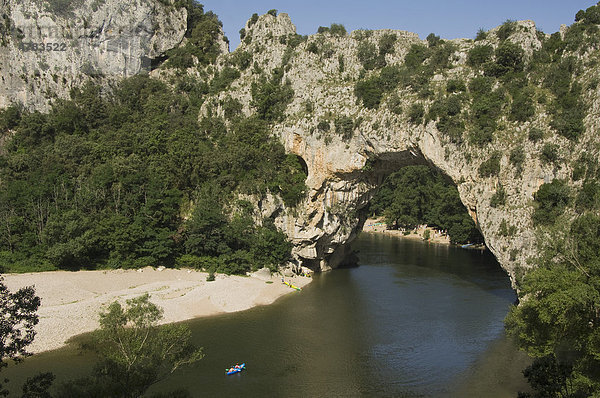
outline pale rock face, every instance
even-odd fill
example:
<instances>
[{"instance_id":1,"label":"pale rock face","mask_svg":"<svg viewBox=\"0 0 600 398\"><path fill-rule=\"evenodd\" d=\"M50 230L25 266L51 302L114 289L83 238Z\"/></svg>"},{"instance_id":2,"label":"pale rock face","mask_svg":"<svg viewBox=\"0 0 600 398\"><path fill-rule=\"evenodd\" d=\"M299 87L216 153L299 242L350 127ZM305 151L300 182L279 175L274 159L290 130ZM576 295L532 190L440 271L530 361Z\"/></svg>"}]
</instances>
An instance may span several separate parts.
<instances>
[{"instance_id":1,"label":"pale rock face","mask_svg":"<svg viewBox=\"0 0 600 398\"><path fill-rule=\"evenodd\" d=\"M562 156L569 160L560 168L543 164L537 156L540 146L527 140L527 133L531 127L549 130L549 115L540 112L529 122L518 125L511 125L498 133L499 139L491 147L471 148L471 153L447 140L437 129L434 122L416 126L410 124L405 112L399 116L389 111L385 97L378 110L367 109L358 102L354 94L354 85L362 67L356 54L360 39L376 43L383 34L392 33L398 37L393 53L386 56L387 65L401 64L412 43L424 43L415 34L398 31L375 31L365 36L364 32L356 31L342 38L324 34L311 36L296 48L285 69L284 79L289 79L295 93L294 102L287 107L287 119L273 128L288 151L301 157L306 163L308 170L307 184L309 191L304 201L295 209L287 209L280 201L270 200L259 202L257 207L262 216L272 216L295 244L293 253L298 263L316 269L327 270L338 265L344 259L346 244L352 240L366 218L365 208L384 177L406 165L427 164L446 173L457 186L462 201L484 236L486 243L513 281L518 267L529 268L528 259L536 254L536 237L532 224L533 196L542 183L570 176L570 165L591 139L599 122L592 117L586 119L587 139L576 145L557 135L547 141L560 145ZM266 72L281 65L285 48L277 37L294 31L285 23L271 16L263 16L247 31L254 36L250 45L241 45L242 50L253 51L254 59ZM499 44L495 28L482 43L464 39L453 41L458 50L450 56L452 67L432 80L434 88L444 87L449 79L460 78L466 81L475 75L465 66L468 50L476 45L489 44L495 47ZM331 133L327 139L315 126L328 115L344 115L356 120L362 117L362 122L349 140L343 141L339 134ZM520 45L528 58L541 45L535 25L532 21L519 21L514 32L508 40ZM499 177L483 178L478 175L478 166L495 150L502 152L501 171ZM250 101L249 86L254 78L251 71L246 71L227 94L246 104ZM516 144L522 145L527 156L520 174L509 163L509 152ZM507 193L507 205L496 208L490 206L490 200L500 184ZM404 111L414 102L429 104L404 91L398 91ZM330 49L330 56L310 53L306 48L313 42ZM517 230L514 236L503 236L498 232L503 219ZM600 103L597 90L589 101L597 109ZM304 109L307 102L313 103L314 111L309 112ZM344 61L344 70L339 69L340 56Z\"/></svg>"},{"instance_id":2,"label":"pale rock face","mask_svg":"<svg viewBox=\"0 0 600 398\"><path fill-rule=\"evenodd\" d=\"M82 0L71 10L52 12L45 1L4 0L0 10L0 14L6 14L11 22L8 32L3 31L0 49L0 66L3 81L0 87L0 107L4 107L13 102L19 102L32 109L47 110L50 98L67 98L71 88L79 86L89 78L106 84L150 69L151 60L160 56L181 42L186 31L187 11L183 8L178 9L151 0L136 0L125 2L114 1Z\"/></svg>"},{"instance_id":3,"label":"pale rock face","mask_svg":"<svg viewBox=\"0 0 600 398\"><path fill-rule=\"evenodd\" d=\"M550 116L540 111L528 122L518 125L502 119L505 128L496 132L497 138L492 145L482 148L459 146L451 142L438 131L434 122L415 126L409 122L406 110L415 102L431 104L406 90L396 92L402 103L403 114L398 115L391 112L386 95L377 111L363 107L354 94L354 85L363 69L356 52L361 41L375 43L385 34L394 33L397 37L393 53L386 56L387 65L401 65L412 44L423 43L416 34L400 31L353 32L345 38L324 34L310 36L290 52L284 38L297 32L287 14L261 16L253 26L244 28L252 39L242 43L236 51L246 51L252 55L252 62L269 75L275 67L280 67L287 51L289 56L284 75L294 89L295 97L287 109L285 120L272 128L288 151L302 157L308 169L308 191L304 200L294 209L287 208L278 197L271 195L256 199L256 218L272 217L294 244L293 254L296 264L319 270L327 270L340 264L344 257L347 245L354 237L366 218L364 209L386 176L406 165L427 164L446 173L457 186L462 201L479 227L490 249L513 279L518 267L527 267L527 259L536 253L536 239L531 221L533 195L542 183L570 176L570 167L581 153L594 143L599 121L594 117L600 110L600 93L598 89L586 93L586 102L591 104L584 137L576 145L556 135L550 141L558 145L565 162L561 168L542 164L537 154L540 146L527 140L526 135L532 126L548 131ZM87 0L75 12L75 23L54 17L32 1L4 0L2 13L8 12L16 26L45 25L56 27L60 33L60 40L69 43L66 53L45 52L38 53L19 50L17 41L9 38L7 46L0 47L0 66L4 80L0 90L0 107L17 100L34 109L46 110L51 91L60 98L82 82L82 68L88 61L105 76L120 78L137 73L142 67L139 60L142 56L156 57L180 43L185 33L186 11L164 6L155 1L133 1L124 11L116 0L97 1ZM441 90L449 79L469 80L475 73L465 66L468 50L481 42L462 39L453 41L457 49L450 57L451 67L433 79L431 88ZM251 85L258 77L252 65L231 85L230 89L204 102L217 104L228 95L242 102L246 115L251 113ZM528 55L541 46L534 23L522 20L509 40L522 46ZM331 122L331 133L318 131L319 121L344 116L360 122L349 139L343 140ZM481 178L477 168L495 150L503 153L499 177ZM527 155L520 175L509 163L509 152L517 144L521 145ZM136 37L130 52L111 53L109 47L114 37ZM506 206L490 207L490 200L500 183L507 193ZM516 228L516 235L509 237L500 235L499 227L503 220ZM582 73L582 80L598 76L598 66ZM483 44L499 45L494 29ZM232 54L223 54L217 61L218 68L224 67ZM324 49L319 55L307 50L313 43ZM34 30L32 41L47 39ZM123 48L126 43L124 39L116 42ZM94 10L94 3L102 3Z\"/></svg>"}]
</instances>

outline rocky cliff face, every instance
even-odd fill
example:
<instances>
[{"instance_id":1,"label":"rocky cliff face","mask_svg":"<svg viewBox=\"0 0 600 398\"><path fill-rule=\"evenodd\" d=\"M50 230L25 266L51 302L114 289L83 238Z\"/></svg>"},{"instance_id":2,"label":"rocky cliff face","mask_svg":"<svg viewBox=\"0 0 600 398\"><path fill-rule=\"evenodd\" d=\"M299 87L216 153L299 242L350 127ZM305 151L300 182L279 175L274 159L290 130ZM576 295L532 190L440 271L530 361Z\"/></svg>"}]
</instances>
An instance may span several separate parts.
<instances>
[{"instance_id":1,"label":"rocky cliff face","mask_svg":"<svg viewBox=\"0 0 600 398\"><path fill-rule=\"evenodd\" d=\"M312 36L292 50L284 38L295 34L295 28L286 14L262 16L254 25L244 27L251 40L246 40L236 51L247 51L264 71L282 66L295 92L294 102L288 107L285 120L274 127L274 133L280 137L287 150L300 156L307 164L309 193L298 209L286 209L272 200L259 203L263 214L276 214L278 224L295 243L294 253L300 263L323 271L337 266L344 257L344 248L360 228L366 216L363 210L385 176L406 165L427 164L446 173L457 186L463 203L481 230L487 245L513 279L519 269L528 267L527 259L536 254L537 235L531 221L534 194L542 184L558 178L569 180L575 160L583 150L598 158L596 133L599 123L592 115L598 110L599 90L595 88L585 93L590 110L585 120L586 131L583 138L576 144L556 134L547 134L544 142L556 145L562 161L560 165L544 163L539 156L542 143L529 141L526 136L532 126L551 133L549 115L537 104L533 118L525 122L516 122L502 116L496 138L489 145L479 146L453 142L437 128L435 121L412 123L408 111L413 103L423 104L426 111L433 101L421 98L408 90L399 90L385 95L379 109L369 109L357 100L354 83L365 73L359 57L361 43L367 42L377 46L382 36L392 34L397 37L392 51L384 56L387 65L401 65L412 44L428 44L415 34L399 31L356 31L340 37L327 33ZM488 44L494 47L499 45L496 28L488 33L488 39L476 43L472 40L455 40L448 68L432 77L431 83L433 92L443 91L451 79L466 81L478 75L466 64L468 51L476 45ZM507 40L522 47L527 61L541 46L541 35L532 21L521 21ZM225 93L219 94L221 100L229 96L239 99L251 114L249 85L256 79L256 71L249 70ZM501 154L498 176L482 177L478 171L480 165L496 150ZM335 120L342 117L353 121L351 137L335 133ZM511 150L519 144L526 155L519 171L509 160ZM505 205L492 207L490 201L500 186L506 191ZM597 73L597 65L582 71L578 79L584 83ZM329 131L318 128L321 121L326 121ZM400 116L392 109L399 106L404 110ZM397 94L401 104L392 103ZM502 231L503 222L511 232ZM582 57L595 58L588 53Z\"/></svg>"},{"instance_id":2,"label":"rocky cliff face","mask_svg":"<svg viewBox=\"0 0 600 398\"><path fill-rule=\"evenodd\" d=\"M2 83L0 87L0 107L5 107L14 102L22 103L32 109L46 110L51 99L68 97L70 90L91 79L106 84L150 69L153 61L181 42L186 31L187 10L148 0L135 0L128 2L97 0L59 1L37 1L3 0L0 4L0 14L2 18L0 29L0 69L2 73Z\"/></svg>"},{"instance_id":3,"label":"rocky cliff face","mask_svg":"<svg viewBox=\"0 0 600 398\"><path fill-rule=\"evenodd\" d=\"M403 65L412 44L428 44L415 34L401 31L357 31L339 36L328 33L299 38L287 14L266 15L245 25L246 38L234 53L222 55L217 61L217 70L233 64L235 57L247 52L251 58L249 65L226 91L214 95L205 102L205 106L222 113L221 103L228 98L240 100L247 115L252 114L252 83L282 67L283 81L288 81L295 93L282 121L275 124L273 130L288 150L302 158L308 169L306 198L294 209L286 208L278 198L269 195L256 203L261 216L271 216L295 245L293 253L298 264L323 271L341 264L346 248L366 218L364 208L386 175L406 165L427 164L443 171L457 185L462 201L479 227L489 248L512 277L522 268L527 268L527 259L535 254L538 235L531 221L534 194L541 184L561 177L574 187L581 183L569 181L573 165L581 152L587 151L598 159L598 121L594 116L600 108L599 86L586 89L584 97L589 110L585 122L585 133L576 143L551 132L550 117L541 101L536 102L534 115L523 123L501 116L493 141L483 146L450 139L440 131L434 119L416 123L409 110L413 104L421 104L425 113L433 106L433 99L402 87L385 92L378 107L368 108L355 96L356 81L378 74L376 70L365 70L361 52L368 45L377 49L386 37L395 36L390 48L380 54L379 61L389 66ZM143 57L154 58L181 42L185 31L185 11L149 1L138 1L124 11L116 1L87 1L72 12L75 18L51 17L44 7L5 0L4 10L12 24L30 35L20 39L9 38L3 42L0 64L4 81L0 93L0 106L16 100L42 110L53 95L61 96L82 81L88 62L100 76L128 76L143 69ZM489 44L496 49L500 41L497 27L482 41L454 40L447 67L431 77L430 88L433 93L444 92L450 80L468 81L481 73L467 66L467 52L476 45ZM540 46L542 37L532 21L519 22L506 40L519 45L524 51L526 62ZM66 52L36 52L19 49L20 42L44 40L42 27L53 26L69 44ZM560 164L543 162L539 155L542 143L528 140L527 135L532 126L547 132L543 142L555 144L561 159ZM576 77L583 83L591 81L598 72L597 54L590 51L579 56L585 66ZM482 177L478 169L493 153L500 153L500 171L494 175ZM509 154L519 144L525 155L518 169L512 163ZM491 206L491 199L501 185L507 198L502 206ZM116 31L119 52L110 51ZM124 39L132 35L140 39L133 44Z\"/></svg>"}]
</instances>

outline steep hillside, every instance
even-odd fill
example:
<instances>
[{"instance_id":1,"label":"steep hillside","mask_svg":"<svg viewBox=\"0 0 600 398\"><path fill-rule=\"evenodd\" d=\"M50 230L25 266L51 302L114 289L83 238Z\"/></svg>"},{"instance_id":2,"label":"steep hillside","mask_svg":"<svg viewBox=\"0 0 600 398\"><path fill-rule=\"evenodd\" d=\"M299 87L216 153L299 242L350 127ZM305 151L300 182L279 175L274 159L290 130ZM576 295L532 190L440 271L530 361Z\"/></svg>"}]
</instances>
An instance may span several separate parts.
<instances>
[{"instance_id":1,"label":"steep hillside","mask_svg":"<svg viewBox=\"0 0 600 398\"><path fill-rule=\"evenodd\" d=\"M536 30L532 21L510 22L480 35L477 40L443 41L431 34L425 42L409 32L391 31L324 32L310 37L298 37L288 15L264 15L246 25L242 45L232 54L219 59L222 68L244 54L250 54L253 60L229 89L204 102L204 114L224 115L221 103L238 99L247 114L262 110L259 98L262 82L269 78L294 90L294 97L272 129L289 150L307 163L309 195L297 209L288 209L277 217L278 223L294 241L296 258L312 267L323 269L337 265L342 257L339 249L351 239L364 218L362 210L384 176L404 165L425 163L440 169L456 183L462 200L483 233L488 246L513 277L520 267L528 267L527 259L537 253L538 241L554 223L566 225L582 210L573 205L585 179L595 180L598 155L597 117L598 107L598 26L593 22L583 20L550 36ZM568 192L565 204L533 199L541 186L558 180Z\"/></svg>"},{"instance_id":2,"label":"steep hillside","mask_svg":"<svg viewBox=\"0 0 600 398\"><path fill-rule=\"evenodd\" d=\"M142 1L124 11L113 1L82 1L79 7L65 10L52 9L52 3L3 1L4 26L0 59L4 81L0 104L19 102L32 109L46 110L53 97L65 97L70 89L86 80L87 62L95 72L90 75L101 84L140 72L146 59L154 59L151 75L188 95L200 89L198 120L205 125L220 123L230 126L241 116L257 118L270 124L271 132L307 169L307 194L297 205L286 205L282 198L286 192L238 193L253 202L255 219L269 218L290 237L295 263L322 270L337 266L344 257L344 249L364 221L366 205L385 176L407 164L427 164L444 172L457 185L462 201L481 230L488 246L513 278L530 263L550 231L564 233L577 214L597 209L598 135L598 27L595 15L577 14L580 21L550 36L537 30L533 21L510 22L478 35L477 39L443 40L433 34L423 41L414 33L393 30L347 32L338 24L309 37L297 35L289 16L274 12L250 18L242 32L242 45L231 54L222 38L214 63L201 60L206 52L196 50L202 41L190 31L188 10L178 2ZM42 22L55 28L69 44L66 52L31 51L22 44L44 38L43 30L28 27ZM108 45L115 30L140 40L133 50L113 56Z\"/></svg>"},{"instance_id":3,"label":"steep hillside","mask_svg":"<svg viewBox=\"0 0 600 398\"><path fill-rule=\"evenodd\" d=\"M35 1L1 0L0 7L2 18L0 25L0 69L2 73L2 84L0 88L0 107L5 107L14 102L22 103L31 109L48 111L51 99L68 97L70 90L91 79L103 85L107 85L144 71L149 71L158 64L167 51L177 46L185 39L188 23L188 10L184 7L171 5L166 1L136 0L127 3L102 0L85 0L67 1L61 0ZM220 44L222 54L228 51L227 43Z\"/></svg>"}]
</instances>

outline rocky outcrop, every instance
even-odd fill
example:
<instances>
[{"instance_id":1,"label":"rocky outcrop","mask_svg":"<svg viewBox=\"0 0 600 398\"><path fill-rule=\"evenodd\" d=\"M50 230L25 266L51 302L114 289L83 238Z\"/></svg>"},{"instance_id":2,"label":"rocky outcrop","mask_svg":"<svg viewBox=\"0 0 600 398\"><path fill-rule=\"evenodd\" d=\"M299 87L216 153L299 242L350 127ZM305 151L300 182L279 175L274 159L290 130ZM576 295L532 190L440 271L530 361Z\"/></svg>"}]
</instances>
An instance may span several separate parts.
<instances>
[{"instance_id":1,"label":"rocky outcrop","mask_svg":"<svg viewBox=\"0 0 600 398\"><path fill-rule=\"evenodd\" d=\"M186 31L187 13L186 8L178 8L152 0L136 0L125 2L105 0L53 1L38 1L4 0L0 7L2 22L0 29L0 69L2 73L2 83L0 87L0 107L5 107L14 102L21 103L32 109L46 110L51 99L68 97L70 90L91 79L104 85L151 69L152 63L181 42Z\"/></svg>"},{"instance_id":2,"label":"rocky outcrop","mask_svg":"<svg viewBox=\"0 0 600 398\"><path fill-rule=\"evenodd\" d=\"M247 51L264 71L283 66L285 72L283 79L290 81L295 93L294 101L287 109L286 120L274 126L274 133L280 137L287 150L300 156L307 165L309 194L297 209L287 209L275 199L259 202L260 214L274 216L279 225L295 243L294 254L298 262L314 269L326 270L337 266L344 257L346 244L352 240L366 218L364 210L375 191L386 176L404 166L414 164L427 164L444 172L457 185L461 199L483 234L487 245L507 272L514 277L519 268L528 268L527 259L536 254L536 233L531 221L533 196L541 184L557 178L569 179L571 168L580 152L596 146L597 121L591 115L586 118L587 134L576 144L555 134L545 140L557 144L563 161L560 166L543 163L539 157L541 144L529 141L526 134L532 126L550 132L549 115L537 108L535 117L525 123L515 123L504 117L501 121L501 129L491 145L481 147L454 143L437 130L435 121L419 124L412 124L406 112L412 103L422 103L426 109L432 102L417 97L408 90L399 90L391 95L399 95L404 112L400 115L393 112L387 95L378 109L368 109L358 101L354 91L355 83L364 71L358 56L358 46L366 40L376 46L382 35L393 34L397 37L393 52L385 55L386 65L401 65L412 44L423 43L416 34L400 31L356 31L341 37L326 33L309 36L303 43L291 50L284 37L296 34L287 14L261 16L254 25L245 27L247 34L253 38L242 43L236 51ZM467 51L477 44L498 45L497 28L489 32L486 40L475 44L473 40L454 40L455 50L451 55L449 68L432 79L432 90L443 90L450 79L467 81L476 75L466 64ZM541 46L540 35L532 21L520 21L508 40L523 47L526 60ZM246 107L245 111L250 114L250 85L256 78L256 72L249 70L225 93L220 94L219 100L229 96L239 99ZM500 173L492 177L480 177L478 167L495 151L502 153ZM349 118L354 123L351 139L335 133L334 119L341 116ZM521 172L509 163L509 153L517 144L522 146L526 155ZM489 203L500 185L506 190L506 204L493 208ZM592 109L598 109L598 90L587 93ZM583 73L582 79L591 78L598 69L594 68ZM320 121L326 121L331 130L322 132L318 127ZM500 232L503 223L511 229L510 234Z\"/></svg>"},{"instance_id":3,"label":"rocky outcrop","mask_svg":"<svg viewBox=\"0 0 600 398\"><path fill-rule=\"evenodd\" d=\"M235 64L234 58L245 51L252 57L249 65L226 91L214 95L205 102L216 112L223 112L219 104L230 97L240 101L247 116L254 112L251 106L251 85L277 68L283 68L283 81L288 81L295 93L293 101L287 108L284 120L273 126L273 133L279 137L288 151L297 155L305 162L308 172L306 198L295 208L286 208L280 199L271 195L257 201L257 215L271 217L294 243L293 253L297 263L317 270L326 270L341 264L347 246L366 219L365 209L371 197L387 175L406 165L427 164L444 172L457 186L462 201L479 227L489 248L512 278L536 251L536 233L531 221L533 195L543 183L558 178L568 179L578 156L584 149L598 158L598 120L593 117L600 109L600 85L585 92L585 100L591 110L585 121L586 133L575 143L555 134L547 134L546 141L558 145L562 161L560 165L543 163L538 156L541 143L527 140L527 133L532 126L550 132L550 117L538 103L534 117L519 123L501 117L493 143L482 146L454 142L438 130L435 121L415 124L407 113L412 104L422 104L427 111L433 100L420 97L411 90L398 89L386 94L377 109L369 109L356 99L355 84L360 79L379 72L365 71L359 56L359 46L369 43L377 49L381 39L394 35L393 48L383 54L386 65L402 65L412 45L424 43L416 34L400 31L355 31L348 35L319 34L303 38L297 36L294 25L286 14L273 15L267 14L247 23L244 29L246 37L235 53L222 55L217 61L217 70ZM19 100L32 108L43 109L53 96L62 96L85 79L87 63L98 76L119 78L137 73L144 68L144 58L156 58L182 41L185 31L186 10L165 6L162 2L137 0L124 11L116 1L84 0L69 19L52 14L41 6L5 0L3 10L23 37L3 37L0 60L4 82L0 91L0 106ZM467 53L475 44L472 39L454 40L448 67L434 76L429 83L434 92L443 91L450 79L468 81L479 73L466 65ZM521 21L507 40L523 48L526 60L541 46L540 35L532 21ZM57 30L60 41L68 44L65 52L37 52L18 49L21 42L49 41L42 30L47 26ZM492 177L482 177L477 169L493 152L501 153L500 172ZM508 153L519 144L525 155L520 172L511 164ZM584 83L598 74L598 63L589 62L577 77ZM505 204L494 207L489 203L500 185L506 192ZM498 46L497 27L480 43ZM336 119L352 122L344 134L336 132ZM501 224L510 227L511 234L501 233Z\"/></svg>"}]
</instances>

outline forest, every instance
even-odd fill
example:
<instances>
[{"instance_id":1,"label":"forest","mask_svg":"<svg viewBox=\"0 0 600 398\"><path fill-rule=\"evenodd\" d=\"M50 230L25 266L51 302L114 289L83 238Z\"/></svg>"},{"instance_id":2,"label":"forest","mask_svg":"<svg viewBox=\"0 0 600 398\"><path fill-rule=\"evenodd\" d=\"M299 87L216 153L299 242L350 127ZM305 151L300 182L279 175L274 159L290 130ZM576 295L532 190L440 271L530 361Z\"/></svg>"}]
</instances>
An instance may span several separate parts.
<instances>
[{"instance_id":1,"label":"forest","mask_svg":"<svg viewBox=\"0 0 600 398\"><path fill-rule=\"evenodd\" d=\"M369 212L374 215L384 217L388 225L397 228L413 229L418 225L426 224L437 229L447 231L452 243L483 243L483 238L461 201L456 186L442 173L427 166L406 166L388 177L370 203Z\"/></svg>"},{"instance_id":2,"label":"forest","mask_svg":"<svg viewBox=\"0 0 600 398\"><path fill-rule=\"evenodd\" d=\"M293 206L294 195L302 195L305 175L295 156L286 155L282 145L270 135L267 122L257 117L237 117L228 123L218 118L197 119L198 109L192 103L194 99L182 96L165 84L145 76L137 76L123 82L112 94L103 96L98 86L90 85L73 92L73 99L56 103L49 114L22 111L13 106L2 112L4 128L14 129L15 133L0 158L0 261L6 271L90 268L120 268L178 264L228 272L242 272L253 267L276 266L287 260L291 246L268 220L257 225L252 221L250 203L236 200L236 193L256 194L279 193Z\"/></svg>"},{"instance_id":3,"label":"forest","mask_svg":"<svg viewBox=\"0 0 600 398\"><path fill-rule=\"evenodd\" d=\"M193 80L179 73L168 83L142 75L130 77L108 91L91 82L78 89L72 89L70 100L55 100L49 113L29 112L16 104L0 112L0 134L13 133L0 153L0 265L7 272L62 269L124 268L150 266L186 266L227 273L243 273L251 269L269 267L274 270L289 259L291 245L270 219L254 221L250 202L238 199L243 195L278 194L289 208L304 196L306 175L295 155L286 155L282 144L270 134L270 123L283 112L287 103L281 96L274 103L265 100L280 93L289 99L291 92L275 79L265 79L254 88L255 116L243 117L240 103L230 101L224 104L226 118L208 116L198 121L199 111L207 95L224 90L240 73L230 68L210 79ZM188 9L188 47L171 53L165 68L177 68L199 52L201 65L210 65L216 58L216 42L221 23L212 12L204 13L201 4L191 1L184 4Z\"/></svg>"}]
</instances>

